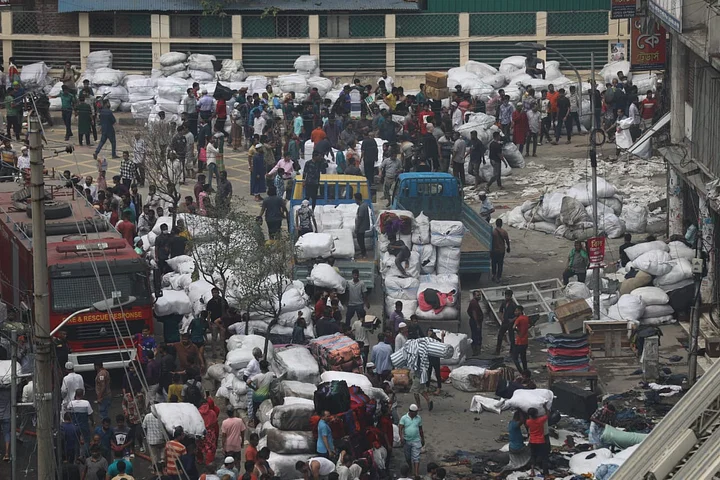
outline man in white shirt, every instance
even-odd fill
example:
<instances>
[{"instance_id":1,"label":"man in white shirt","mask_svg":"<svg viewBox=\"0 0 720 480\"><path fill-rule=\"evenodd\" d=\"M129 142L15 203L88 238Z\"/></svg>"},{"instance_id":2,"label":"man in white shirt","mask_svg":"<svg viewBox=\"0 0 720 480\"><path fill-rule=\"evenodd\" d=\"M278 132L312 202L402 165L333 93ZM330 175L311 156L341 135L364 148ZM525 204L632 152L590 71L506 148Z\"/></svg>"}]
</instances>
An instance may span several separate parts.
<instances>
[{"instance_id":1,"label":"man in white shirt","mask_svg":"<svg viewBox=\"0 0 720 480\"><path fill-rule=\"evenodd\" d=\"M408 325L404 322L399 323L399 329L397 334L395 338L395 352L402 350L408 339Z\"/></svg>"},{"instance_id":2,"label":"man in white shirt","mask_svg":"<svg viewBox=\"0 0 720 480\"><path fill-rule=\"evenodd\" d=\"M320 456L311 458L306 462L298 461L296 464L296 470L301 473L302 473L304 480L318 480L321 478L326 478L329 474L334 472L336 467L332 461L326 458Z\"/></svg>"},{"instance_id":3,"label":"man in white shirt","mask_svg":"<svg viewBox=\"0 0 720 480\"><path fill-rule=\"evenodd\" d=\"M387 92L391 92L394 87L394 81L393 77L389 76L386 69L381 72L381 77L379 78L377 83L379 84L380 80L384 81Z\"/></svg>"},{"instance_id":4,"label":"man in white shirt","mask_svg":"<svg viewBox=\"0 0 720 480\"><path fill-rule=\"evenodd\" d=\"M458 108L458 104L455 102L451 102L452 120L452 127L454 131L457 131L459 127L463 125L463 115L462 110Z\"/></svg>"},{"instance_id":5,"label":"man in white shirt","mask_svg":"<svg viewBox=\"0 0 720 480\"><path fill-rule=\"evenodd\" d=\"M83 189L89 189L93 201L97 201L97 186L93 184L93 177L89 175L85 177L85 182L82 186Z\"/></svg>"},{"instance_id":6,"label":"man in white shirt","mask_svg":"<svg viewBox=\"0 0 720 480\"><path fill-rule=\"evenodd\" d=\"M262 116L260 110L255 110L254 114L253 131L254 135L262 135L266 125L266 120L264 116Z\"/></svg>"},{"instance_id":7,"label":"man in white shirt","mask_svg":"<svg viewBox=\"0 0 720 480\"><path fill-rule=\"evenodd\" d=\"M17 165L18 169L23 170L30 169L30 158L28 152L28 147L24 145L21 149L21 155L17 159Z\"/></svg>"},{"instance_id":8,"label":"man in white shirt","mask_svg":"<svg viewBox=\"0 0 720 480\"><path fill-rule=\"evenodd\" d=\"M261 373L260 365L260 361L263 355L262 350L256 347L252 352L253 358L246 367L243 373L243 380L246 381ZM249 420L254 418L253 399L254 389L250 387L249 382L246 397L246 402Z\"/></svg>"},{"instance_id":9,"label":"man in white shirt","mask_svg":"<svg viewBox=\"0 0 720 480\"><path fill-rule=\"evenodd\" d=\"M144 187L145 183L145 169L146 147L145 141L142 137L140 132L135 134L133 146L133 163L135 164L137 181L140 187Z\"/></svg>"},{"instance_id":10,"label":"man in white shirt","mask_svg":"<svg viewBox=\"0 0 720 480\"><path fill-rule=\"evenodd\" d=\"M70 372L63 378L61 389L61 394L63 398L62 410L61 414L64 414L69 404L74 398L77 390L84 390L85 388L83 377L74 372L74 364L68 361L65 365L65 369Z\"/></svg>"}]
</instances>

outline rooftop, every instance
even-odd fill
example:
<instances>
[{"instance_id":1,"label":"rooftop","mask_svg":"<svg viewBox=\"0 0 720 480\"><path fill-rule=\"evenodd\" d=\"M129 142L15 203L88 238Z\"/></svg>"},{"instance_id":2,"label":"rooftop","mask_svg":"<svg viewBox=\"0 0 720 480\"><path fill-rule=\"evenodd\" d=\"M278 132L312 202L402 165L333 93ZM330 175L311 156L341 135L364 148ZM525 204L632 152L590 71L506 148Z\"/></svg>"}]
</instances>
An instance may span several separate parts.
<instances>
[{"instance_id":1,"label":"rooftop","mask_svg":"<svg viewBox=\"0 0 720 480\"><path fill-rule=\"evenodd\" d=\"M62 13L67 12L122 11L188 12L198 12L203 10L200 0L105 0L101 2L94 0L58 0L58 11ZM386 11L418 11L419 7L415 1L398 0L274 0L270 5L282 12L288 11L305 12L350 11L373 11L374 13ZM239 1L228 1L224 10L230 12L247 12L260 13L268 9L268 2L263 0L241 0Z\"/></svg>"}]
</instances>

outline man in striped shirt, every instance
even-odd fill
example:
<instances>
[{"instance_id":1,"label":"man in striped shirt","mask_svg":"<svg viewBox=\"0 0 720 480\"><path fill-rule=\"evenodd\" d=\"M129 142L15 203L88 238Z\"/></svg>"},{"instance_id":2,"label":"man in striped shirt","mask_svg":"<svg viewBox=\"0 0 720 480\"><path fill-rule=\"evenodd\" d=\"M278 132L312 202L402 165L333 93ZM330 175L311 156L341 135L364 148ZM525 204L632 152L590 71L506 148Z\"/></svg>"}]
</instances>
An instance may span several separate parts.
<instances>
[{"instance_id":1,"label":"man in striped shirt","mask_svg":"<svg viewBox=\"0 0 720 480\"><path fill-rule=\"evenodd\" d=\"M179 480L180 476L180 470L178 466L182 456L187 454L187 451L185 447L181 442L184 437L184 432L183 427L179 426L174 429L173 439L168 441L165 446L165 458L166 462L165 467L165 474L172 480Z\"/></svg>"}]
</instances>

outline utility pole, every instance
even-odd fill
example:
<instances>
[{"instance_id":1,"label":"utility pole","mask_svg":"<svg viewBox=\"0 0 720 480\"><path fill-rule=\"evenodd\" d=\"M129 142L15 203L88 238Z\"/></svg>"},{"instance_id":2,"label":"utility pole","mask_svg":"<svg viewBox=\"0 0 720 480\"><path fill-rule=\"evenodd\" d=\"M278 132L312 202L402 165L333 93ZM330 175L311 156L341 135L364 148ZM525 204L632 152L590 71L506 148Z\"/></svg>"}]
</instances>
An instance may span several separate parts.
<instances>
[{"instance_id":1,"label":"utility pole","mask_svg":"<svg viewBox=\"0 0 720 480\"><path fill-rule=\"evenodd\" d=\"M591 112L590 158L592 171L592 193L594 237L598 237L599 232L598 225L598 209L597 186L597 155L595 137L595 131L598 127L596 123L595 108L599 107L595 105L595 93L596 89L595 80L595 74L594 53L591 53L591 90L590 94ZM600 319L600 268L593 268L593 317L596 321Z\"/></svg>"},{"instance_id":2,"label":"utility pole","mask_svg":"<svg viewBox=\"0 0 720 480\"><path fill-rule=\"evenodd\" d=\"M695 248L695 257L693 260L693 272L695 285L693 306L691 310L690 331L690 339L688 365L688 384L691 388L695 384L697 377L697 370L698 344L700 325L701 301L701 284L703 276L703 266L704 261L702 257L702 231L696 229ZM702 225L700 221L697 224Z\"/></svg>"},{"instance_id":3,"label":"utility pole","mask_svg":"<svg viewBox=\"0 0 720 480\"><path fill-rule=\"evenodd\" d=\"M38 480L52 480L56 479L53 445L53 378L53 346L50 331L46 232L45 234L44 189L41 126L38 116L33 112L29 119L29 133L31 177L32 239L33 254L34 322L36 353L35 360L35 369L37 384L34 388L37 417L37 440Z\"/></svg>"},{"instance_id":4,"label":"utility pole","mask_svg":"<svg viewBox=\"0 0 720 480\"><path fill-rule=\"evenodd\" d=\"M14 328L11 332L12 351L11 362L11 383L10 387L11 417L10 422L11 454L11 480L17 480L17 434L16 436L18 412L17 403L17 384L18 380L17 376L18 338L17 332Z\"/></svg>"}]
</instances>

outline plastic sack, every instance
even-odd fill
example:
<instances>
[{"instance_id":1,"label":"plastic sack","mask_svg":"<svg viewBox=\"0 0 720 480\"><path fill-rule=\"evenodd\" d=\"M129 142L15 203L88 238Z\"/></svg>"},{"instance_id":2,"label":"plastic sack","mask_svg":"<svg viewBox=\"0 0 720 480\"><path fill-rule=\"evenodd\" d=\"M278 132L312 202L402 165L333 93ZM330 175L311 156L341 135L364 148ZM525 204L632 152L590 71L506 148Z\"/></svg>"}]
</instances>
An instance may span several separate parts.
<instances>
[{"instance_id":1,"label":"plastic sack","mask_svg":"<svg viewBox=\"0 0 720 480\"><path fill-rule=\"evenodd\" d=\"M117 86L121 84L125 76L124 72L110 68L98 68L94 73L92 82L96 85L102 85Z\"/></svg>"},{"instance_id":2,"label":"plastic sack","mask_svg":"<svg viewBox=\"0 0 720 480\"><path fill-rule=\"evenodd\" d=\"M205 427L203 419L198 410L195 406L189 403L157 403L151 407L154 414L162 423L168 433L173 433L176 426L182 426L186 435L193 437L201 437L205 435Z\"/></svg>"},{"instance_id":3,"label":"plastic sack","mask_svg":"<svg viewBox=\"0 0 720 480\"><path fill-rule=\"evenodd\" d=\"M486 397L479 395L474 395L471 400L471 404L469 410L470 412L481 413L484 411L487 411L493 413L500 414L501 412L497 405L497 401L494 399ZM454 380L453 382L453 386L456 386ZM465 391L475 391L473 390L462 390ZM463 368L469 368L467 367L460 367ZM478 366L473 368L479 368Z\"/></svg>"},{"instance_id":4,"label":"plastic sack","mask_svg":"<svg viewBox=\"0 0 720 480\"><path fill-rule=\"evenodd\" d=\"M318 93L323 97L332 89L333 85L333 81L327 78L315 76L307 78L307 84L310 89L314 88L318 88Z\"/></svg>"},{"instance_id":5,"label":"plastic sack","mask_svg":"<svg viewBox=\"0 0 720 480\"><path fill-rule=\"evenodd\" d=\"M604 429L601 437L603 444L615 446L619 448L626 448L640 443L649 435L635 432L630 432L619 430L611 426L607 425Z\"/></svg>"},{"instance_id":6,"label":"plastic sack","mask_svg":"<svg viewBox=\"0 0 720 480\"><path fill-rule=\"evenodd\" d=\"M381 258L380 267L380 271L383 276L394 276L399 277L404 275L396 266L396 256L389 253L390 252L384 252ZM411 251L407 264L404 268L408 276L417 278L420 274L419 267L419 257L416 251Z\"/></svg>"},{"instance_id":7,"label":"plastic sack","mask_svg":"<svg viewBox=\"0 0 720 480\"><path fill-rule=\"evenodd\" d=\"M249 362L254 358L252 352L254 348L258 348L264 352L265 341L264 337L256 335L233 335L227 342L228 352L225 364L234 370L238 370L246 368ZM271 343L267 353L268 362L274 360L274 349Z\"/></svg>"},{"instance_id":8,"label":"plastic sack","mask_svg":"<svg viewBox=\"0 0 720 480\"><path fill-rule=\"evenodd\" d=\"M520 70L525 71L525 63L526 57L517 55L519 56L513 56L507 57L502 60L500 64L499 73L510 74Z\"/></svg>"},{"instance_id":9,"label":"plastic sack","mask_svg":"<svg viewBox=\"0 0 720 480\"><path fill-rule=\"evenodd\" d=\"M684 258L690 260L695 257L695 251L682 242L678 241L673 241L668 244L670 256L674 259L680 258Z\"/></svg>"},{"instance_id":10,"label":"plastic sack","mask_svg":"<svg viewBox=\"0 0 720 480\"><path fill-rule=\"evenodd\" d=\"M608 311L609 313L616 308L620 316L619 318L625 320L631 320L636 321L643 317L645 305L641 298L633 295L622 295L619 299L616 305L611 306Z\"/></svg>"},{"instance_id":11,"label":"plastic sack","mask_svg":"<svg viewBox=\"0 0 720 480\"><path fill-rule=\"evenodd\" d=\"M581 224L591 221L587 213L583 204L579 201L569 196L562 197L562 200L559 221L563 224L570 226Z\"/></svg>"},{"instance_id":12,"label":"plastic sack","mask_svg":"<svg viewBox=\"0 0 720 480\"><path fill-rule=\"evenodd\" d=\"M554 399L554 395L552 391L545 389L536 389L532 390L516 390L510 399L501 399L498 404L502 411L515 408L527 412L529 408L534 408L541 412L545 406L550 411Z\"/></svg>"},{"instance_id":13,"label":"plastic sack","mask_svg":"<svg viewBox=\"0 0 720 480\"><path fill-rule=\"evenodd\" d=\"M423 245L431 243L430 224L430 220L425 214L421 212L415 219L412 229L412 244L419 244Z\"/></svg>"},{"instance_id":14,"label":"plastic sack","mask_svg":"<svg viewBox=\"0 0 720 480\"><path fill-rule=\"evenodd\" d=\"M295 244L297 259L309 259L321 257L324 258L331 256L334 242L332 236L326 233L320 233L310 232L300 237Z\"/></svg>"},{"instance_id":15,"label":"plastic sack","mask_svg":"<svg viewBox=\"0 0 720 480\"><path fill-rule=\"evenodd\" d=\"M644 286L636 289L632 291L632 295L639 297L646 306L657 305L666 305L669 301L669 297L662 289L652 286Z\"/></svg>"},{"instance_id":16,"label":"plastic sack","mask_svg":"<svg viewBox=\"0 0 720 480\"><path fill-rule=\"evenodd\" d=\"M432 220L430 223L430 243L438 247L460 247L465 233L465 227L461 221L438 221Z\"/></svg>"},{"instance_id":17,"label":"plastic sack","mask_svg":"<svg viewBox=\"0 0 720 480\"><path fill-rule=\"evenodd\" d=\"M312 431L285 431L277 429L271 429L267 431L267 446L272 452L280 454L307 454L314 453L317 441L313 436Z\"/></svg>"},{"instance_id":18,"label":"plastic sack","mask_svg":"<svg viewBox=\"0 0 720 480\"><path fill-rule=\"evenodd\" d=\"M607 237L613 239L622 237L625 232L625 222L618 217L613 213L607 213L598 216L598 228L603 231L604 231Z\"/></svg>"},{"instance_id":19,"label":"plastic sack","mask_svg":"<svg viewBox=\"0 0 720 480\"><path fill-rule=\"evenodd\" d=\"M676 284L685 280L692 278L692 265L689 260L682 258L677 258L674 262L670 271L663 275L654 279L654 285L662 287L669 285Z\"/></svg>"},{"instance_id":20,"label":"plastic sack","mask_svg":"<svg viewBox=\"0 0 720 480\"><path fill-rule=\"evenodd\" d=\"M278 405L273 408L271 415L270 421L273 427L282 430L311 431L310 418L314 412L314 405L302 404L290 404L288 405Z\"/></svg>"},{"instance_id":21,"label":"plastic sack","mask_svg":"<svg viewBox=\"0 0 720 480\"><path fill-rule=\"evenodd\" d=\"M525 161L522 152L520 152L516 144L511 142L503 144L502 152L505 159L508 163L511 168L525 168Z\"/></svg>"},{"instance_id":22,"label":"plastic sack","mask_svg":"<svg viewBox=\"0 0 720 480\"><path fill-rule=\"evenodd\" d=\"M438 330L436 329L435 331L439 338L444 334L445 335L443 343L452 347L453 349L453 353L451 358L447 358L441 359L441 365L458 365L464 363L465 359L471 348L471 341L465 333L455 333L447 331Z\"/></svg>"},{"instance_id":23,"label":"plastic sack","mask_svg":"<svg viewBox=\"0 0 720 480\"><path fill-rule=\"evenodd\" d=\"M339 294L343 294L345 291L346 281L333 267L325 263L315 264L310 275L310 280L316 287L332 289L336 289Z\"/></svg>"},{"instance_id":24,"label":"plastic sack","mask_svg":"<svg viewBox=\"0 0 720 480\"><path fill-rule=\"evenodd\" d=\"M307 462L310 456L306 453L300 454L279 454L271 451L268 462L276 477L280 478L282 480L292 480L297 479L300 475L295 466L298 461Z\"/></svg>"},{"instance_id":25,"label":"plastic sack","mask_svg":"<svg viewBox=\"0 0 720 480\"><path fill-rule=\"evenodd\" d=\"M486 63L470 60L463 66L464 70L468 72L473 73L481 77L494 75L498 73L498 70L494 67Z\"/></svg>"},{"instance_id":26,"label":"plastic sack","mask_svg":"<svg viewBox=\"0 0 720 480\"><path fill-rule=\"evenodd\" d=\"M402 301L407 300L415 300L417 297L417 291L419 284L418 278L386 276L384 280L385 291L386 295Z\"/></svg>"},{"instance_id":27,"label":"plastic sack","mask_svg":"<svg viewBox=\"0 0 720 480\"><path fill-rule=\"evenodd\" d=\"M544 196L540 210L540 216L547 221L553 221L560 215L562 207L562 202L565 194L561 192L554 192Z\"/></svg>"},{"instance_id":28,"label":"plastic sack","mask_svg":"<svg viewBox=\"0 0 720 480\"><path fill-rule=\"evenodd\" d=\"M452 246L448 246L444 247L437 247L436 260L436 273L440 275L449 274L457 274L459 270L461 255L461 251L460 247Z\"/></svg>"},{"instance_id":29,"label":"plastic sack","mask_svg":"<svg viewBox=\"0 0 720 480\"><path fill-rule=\"evenodd\" d=\"M324 230L324 233L330 234L333 240L332 256L336 258L353 258L355 255L354 239L352 231L348 229L344 229ZM342 215L341 220L342 222Z\"/></svg>"},{"instance_id":30,"label":"plastic sack","mask_svg":"<svg viewBox=\"0 0 720 480\"><path fill-rule=\"evenodd\" d=\"M652 318L669 316L673 316L675 312L672 306L668 304L653 304L648 306L647 304L644 312L643 319L648 318ZM660 290L665 293L661 288Z\"/></svg>"},{"instance_id":31,"label":"plastic sack","mask_svg":"<svg viewBox=\"0 0 720 480\"><path fill-rule=\"evenodd\" d=\"M307 80L303 75L295 74L291 74L289 75L281 75L277 77L277 81L280 88L283 92L300 92L304 93L308 91L308 84Z\"/></svg>"},{"instance_id":32,"label":"plastic sack","mask_svg":"<svg viewBox=\"0 0 720 480\"><path fill-rule=\"evenodd\" d=\"M601 449L579 453L572 456L569 462L569 467L571 472L576 475L593 475L599 466L599 465L612 458L612 454L610 449Z\"/></svg>"},{"instance_id":33,"label":"plastic sack","mask_svg":"<svg viewBox=\"0 0 720 480\"><path fill-rule=\"evenodd\" d=\"M318 69L318 60L316 56L312 55L300 55L295 61L293 65L295 69L299 72L312 72Z\"/></svg>"},{"instance_id":34,"label":"plastic sack","mask_svg":"<svg viewBox=\"0 0 720 480\"><path fill-rule=\"evenodd\" d=\"M632 261L635 268L645 272L653 276L662 276L670 272L673 268L672 259L667 251L655 250L644 253Z\"/></svg>"},{"instance_id":35,"label":"plastic sack","mask_svg":"<svg viewBox=\"0 0 720 480\"><path fill-rule=\"evenodd\" d=\"M112 67L113 55L110 50L101 50L90 52L87 56L86 69L93 71L103 67L108 68Z\"/></svg>"},{"instance_id":36,"label":"plastic sack","mask_svg":"<svg viewBox=\"0 0 720 480\"><path fill-rule=\"evenodd\" d=\"M192 304L191 304L187 294L183 291L163 290L163 295L157 298L154 305L154 312L156 316L164 316L173 314L184 315L190 314L192 311Z\"/></svg>"},{"instance_id":37,"label":"plastic sack","mask_svg":"<svg viewBox=\"0 0 720 480\"><path fill-rule=\"evenodd\" d=\"M631 66L629 61L614 61L607 64L605 64L599 74L603 79L605 84L612 83L612 79L618 79L617 72L623 72L629 79L633 79L632 74L630 70Z\"/></svg>"},{"instance_id":38,"label":"plastic sack","mask_svg":"<svg viewBox=\"0 0 720 480\"><path fill-rule=\"evenodd\" d=\"M341 381L345 381L349 387L352 386L357 386L364 390L372 388L372 385L369 379L364 375L350 372L332 371L326 371L321 374L321 383L327 382L331 382L335 380Z\"/></svg>"},{"instance_id":39,"label":"plastic sack","mask_svg":"<svg viewBox=\"0 0 720 480\"><path fill-rule=\"evenodd\" d=\"M206 372L208 377L216 381L221 381L230 370L228 366L223 364L214 364L207 367L207 371Z\"/></svg>"},{"instance_id":40,"label":"plastic sack","mask_svg":"<svg viewBox=\"0 0 720 480\"><path fill-rule=\"evenodd\" d=\"M646 206L632 204L624 206L621 217L625 222L626 230L631 233L642 233L646 231L649 212Z\"/></svg>"},{"instance_id":41,"label":"plastic sack","mask_svg":"<svg viewBox=\"0 0 720 480\"><path fill-rule=\"evenodd\" d=\"M413 244L412 250L418 254L420 263L420 269L422 274L430 274L435 273L436 267L436 247L430 244ZM449 254L453 252L445 252ZM450 273L456 273L455 271Z\"/></svg>"},{"instance_id":42,"label":"plastic sack","mask_svg":"<svg viewBox=\"0 0 720 480\"><path fill-rule=\"evenodd\" d=\"M645 242L634 245L624 250L630 261L633 261L641 255L647 252L654 250L660 250L665 252L669 252L669 246L665 242L657 240L650 242Z\"/></svg>"},{"instance_id":43,"label":"plastic sack","mask_svg":"<svg viewBox=\"0 0 720 480\"><path fill-rule=\"evenodd\" d=\"M50 69L44 62L38 62L32 64L26 65L22 67L20 74L21 83L27 88L41 87L45 85L47 76Z\"/></svg>"},{"instance_id":44,"label":"plastic sack","mask_svg":"<svg viewBox=\"0 0 720 480\"><path fill-rule=\"evenodd\" d=\"M590 290L584 283L578 282L569 282L564 290L564 294L566 298L573 300L584 299L589 298L592 294Z\"/></svg>"},{"instance_id":45,"label":"plastic sack","mask_svg":"<svg viewBox=\"0 0 720 480\"><path fill-rule=\"evenodd\" d=\"M485 368L474 366L461 366L451 371L449 378L454 388L466 392L473 392L480 391L479 385L482 385L482 379L485 375L487 370ZM497 403L494 399L493 401L493 406Z\"/></svg>"},{"instance_id":46,"label":"plastic sack","mask_svg":"<svg viewBox=\"0 0 720 480\"><path fill-rule=\"evenodd\" d=\"M175 272L180 274L193 273L195 268L195 264L193 258L187 255L180 255L166 260L167 265Z\"/></svg>"},{"instance_id":47,"label":"plastic sack","mask_svg":"<svg viewBox=\"0 0 720 480\"><path fill-rule=\"evenodd\" d=\"M501 88L507 83L507 79L505 75L501 73L497 73L492 75L480 77L480 81L485 84L495 89ZM492 94L492 91L487 93ZM473 94L472 90L470 94ZM482 94L478 96L482 97Z\"/></svg>"},{"instance_id":48,"label":"plastic sack","mask_svg":"<svg viewBox=\"0 0 720 480\"><path fill-rule=\"evenodd\" d=\"M280 383L284 398L285 397L293 397L302 398L310 400L314 400L314 393L317 389L316 385L308 383L289 380L284 380Z\"/></svg>"},{"instance_id":49,"label":"plastic sack","mask_svg":"<svg viewBox=\"0 0 720 480\"><path fill-rule=\"evenodd\" d=\"M307 348L303 346L297 346L279 350L275 352L275 361L279 369L278 376L283 375L285 379L309 383L317 383L320 375L320 369L316 360Z\"/></svg>"},{"instance_id":50,"label":"plastic sack","mask_svg":"<svg viewBox=\"0 0 720 480\"><path fill-rule=\"evenodd\" d=\"M164 67L184 62L187 60L187 54L179 52L168 52L161 55L159 60L160 64Z\"/></svg>"}]
</instances>

